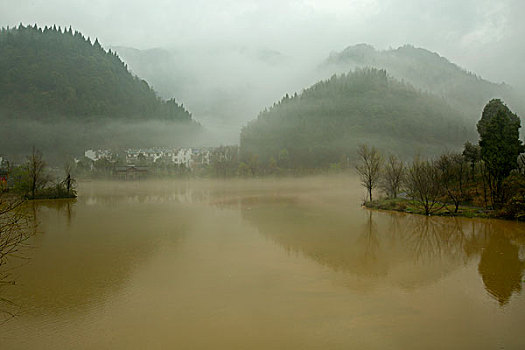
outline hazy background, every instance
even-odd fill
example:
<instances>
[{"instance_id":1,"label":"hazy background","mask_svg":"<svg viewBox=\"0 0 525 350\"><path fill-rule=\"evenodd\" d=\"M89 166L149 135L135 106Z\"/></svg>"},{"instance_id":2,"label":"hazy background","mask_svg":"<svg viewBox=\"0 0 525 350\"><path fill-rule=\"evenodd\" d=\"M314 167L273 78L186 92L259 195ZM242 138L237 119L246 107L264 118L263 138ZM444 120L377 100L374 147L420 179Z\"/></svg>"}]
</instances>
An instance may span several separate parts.
<instances>
[{"instance_id":1,"label":"hazy background","mask_svg":"<svg viewBox=\"0 0 525 350\"><path fill-rule=\"evenodd\" d=\"M219 131L216 142L237 142L240 126L254 118L260 110L276 101L286 93L298 91L326 76L316 68L330 53L358 43L368 43L380 50L410 44L437 52L453 62L494 82L505 82L518 88L525 88L525 46L523 42L525 27L521 17L525 10L525 2L517 0L488 1L484 0L449 0L431 1L403 0L325 0L321 1L305 0L230 1L202 0L182 1L154 0L146 2L115 0L70 1L62 0L2 0L0 4L0 25L32 24L70 26L93 38L97 37L104 47L115 49L133 72L149 81L162 97L177 97L205 126Z\"/></svg>"}]
</instances>

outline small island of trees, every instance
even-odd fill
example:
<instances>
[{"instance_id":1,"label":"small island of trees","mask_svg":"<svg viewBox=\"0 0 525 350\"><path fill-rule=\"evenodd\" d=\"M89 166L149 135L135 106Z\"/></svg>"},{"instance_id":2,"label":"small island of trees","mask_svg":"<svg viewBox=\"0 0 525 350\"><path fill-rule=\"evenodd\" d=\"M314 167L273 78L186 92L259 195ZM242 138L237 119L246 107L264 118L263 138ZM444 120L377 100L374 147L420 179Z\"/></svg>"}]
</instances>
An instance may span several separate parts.
<instances>
[{"instance_id":1,"label":"small island of trees","mask_svg":"<svg viewBox=\"0 0 525 350\"><path fill-rule=\"evenodd\" d=\"M73 161L65 161L62 177L56 173L54 177L49 170L41 152L33 146L32 153L26 158L25 162L9 170L10 176L9 183L2 187L2 193L9 193L10 197L18 197L24 200L76 198L76 181L72 175Z\"/></svg>"}]
</instances>

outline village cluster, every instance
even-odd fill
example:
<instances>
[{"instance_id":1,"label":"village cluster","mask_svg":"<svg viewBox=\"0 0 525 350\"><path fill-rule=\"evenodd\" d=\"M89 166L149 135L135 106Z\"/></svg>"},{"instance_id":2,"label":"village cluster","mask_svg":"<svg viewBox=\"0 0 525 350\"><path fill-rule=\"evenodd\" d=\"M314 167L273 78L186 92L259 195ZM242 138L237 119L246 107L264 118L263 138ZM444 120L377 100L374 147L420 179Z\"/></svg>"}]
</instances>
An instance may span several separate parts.
<instances>
[{"instance_id":1,"label":"village cluster","mask_svg":"<svg viewBox=\"0 0 525 350\"><path fill-rule=\"evenodd\" d=\"M210 159L214 149L196 148L130 148L120 151L116 151L105 149L89 149L84 152L84 158L75 160L77 164L82 163L85 169L85 162L88 161L91 172L102 166L106 170L106 174L124 178L134 178L153 173L158 173L159 169L175 169L179 173L181 172L186 173L205 168L210 164Z\"/></svg>"},{"instance_id":2,"label":"village cluster","mask_svg":"<svg viewBox=\"0 0 525 350\"><path fill-rule=\"evenodd\" d=\"M164 148L160 147L148 148L133 148L117 150L105 149L91 149L85 150L83 155L65 160L65 165L72 170L75 176L86 177L115 177L125 179L141 178L145 176L186 176L191 174L199 176L212 173L216 175L226 176L224 167L228 166L236 171L239 165L237 161L239 151L237 146L222 146L207 148ZM0 186L7 188L9 182L16 170L24 167L22 159L16 159L8 161L6 157L0 156ZM52 166L47 166L47 173L54 178L60 178L63 174L64 165L60 166L57 162ZM29 157L24 161L28 162Z\"/></svg>"},{"instance_id":3,"label":"village cluster","mask_svg":"<svg viewBox=\"0 0 525 350\"><path fill-rule=\"evenodd\" d=\"M209 165L211 150L202 148L179 148L175 149L167 148L149 148L147 149L129 149L119 152L108 150L96 150L90 149L85 151L84 156L94 162L103 159L115 162L124 163L128 166L142 166L151 165L160 162L164 164L172 164L184 167L191 170L198 166Z\"/></svg>"}]
</instances>

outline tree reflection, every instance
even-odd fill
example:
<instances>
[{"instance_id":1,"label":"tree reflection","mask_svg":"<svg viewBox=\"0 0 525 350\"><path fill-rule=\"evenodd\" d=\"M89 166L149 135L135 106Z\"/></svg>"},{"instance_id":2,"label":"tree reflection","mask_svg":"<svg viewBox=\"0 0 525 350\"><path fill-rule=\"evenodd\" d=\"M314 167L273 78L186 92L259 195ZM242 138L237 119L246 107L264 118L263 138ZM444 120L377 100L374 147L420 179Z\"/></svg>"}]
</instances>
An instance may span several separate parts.
<instances>
[{"instance_id":1,"label":"tree reflection","mask_svg":"<svg viewBox=\"0 0 525 350\"><path fill-rule=\"evenodd\" d=\"M67 221L68 226L70 226L74 215L74 207L77 201L76 197L75 199L70 199L50 200L34 202L33 201L32 206L34 213L34 217L37 218L38 211L42 208L54 209L58 215L64 215Z\"/></svg>"},{"instance_id":2,"label":"tree reflection","mask_svg":"<svg viewBox=\"0 0 525 350\"><path fill-rule=\"evenodd\" d=\"M361 271L362 274L369 275L384 275L388 269L381 263L381 259L377 256L380 254L380 241L377 232L377 226L373 219L373 215L372 211L369 211L367 221L364 227L363 234L358 238L357 243L359 247L362 247L360 255L358 258L359 268L357 271Z\"/></svg>"},{"instance_id":3,"label":"tree reflection","mask_svg":"<svg viewBox=\"0 0 525 350\"><path fill-rule=\"evenodd\" d=\"M484 247L478 267L478 270L481 276L487 292L499 302L500 306L506 305L509 301L513 293L520 293L523 276L524 261L520 260L519 253L519 248L515 245L506 237L499 233L492 232L489 239L488 244Z\"/></svg>"},{"instance_id":4,"label":"tree reflection","mask_svg":"<svg viewBox=\"0 0 525 350\"><path fill-rule=\"evenodd\" d=\"M422 216L413 216L407 219L405 234L402 237L406 245L413 253L416 261L432 261L438 259L454 259L459 258L466 262L470 256L465 254L465 246L468 241L471 240L473 235L466 231L461 220L456 218L442 218Z\"/></svg>"},{"instance_id":5,"label":"tree reflection","mask_svg":"<svg viewBox=\"0 0 525 350\"><path fill-rule=\"evenodd\" d=\"M474 257L480 255L478 271L481 276L486 289L490 296L497 300L501 306L507 305L513 293L520 293L525 265L524 261L520 259L519 247L511 241L509 237L523 238L523 232L518 233L513 230L506 230L507 226L513 228L518 224L499 221L477 220L467 220L459 218L446 218L413 216L402 225L396 224L392 227L402 226L407 227L402 236L407 248L413 251L416 261L432 261L438 259L444 259L461 258L465 263ZM398 216L392 215L393 221L405 220Z\"/></svg>"},{"instance_id":6,"label":"tree reflection","mask_svg":"<svg viewBox=\"0 0 525 350\"><path fill-rule=\"evenodd\" d=\"M489 294L502 305L506 304L513 293L520 293L523 276L524 262L520 260L519 249L525 245L523 224L493 220L438 217L368 211L363 218L362 212L350 213L338 213L331 208L278 196L272 197L252 197L240 201L243 217L258 227L260 233L284 247L287 251L300 252L322 265L375 282L382 279L407 288L412 288L433 282L454 270L481 258L478 270Z\"/></svg>"}]
</instances>

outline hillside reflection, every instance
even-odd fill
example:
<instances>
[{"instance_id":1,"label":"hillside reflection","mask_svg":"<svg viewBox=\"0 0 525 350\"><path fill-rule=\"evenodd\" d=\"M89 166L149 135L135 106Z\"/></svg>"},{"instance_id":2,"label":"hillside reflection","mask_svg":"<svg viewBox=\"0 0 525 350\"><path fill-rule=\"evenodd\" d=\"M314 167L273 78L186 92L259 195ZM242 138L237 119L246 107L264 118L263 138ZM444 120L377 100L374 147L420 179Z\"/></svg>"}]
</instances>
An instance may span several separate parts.
<instances>
[{"instance_id":1,"label":"hillside reflection","mask_svg":"<svg viewBox=\"0 0 525 350\"><path fill-rule=\"evenodd\" d=\"M479 263L478 270L488 294L502 306L508 303L514 293L520 293L523 281L524 259L520 254L525 248L525 234L522 224L501 221L432 217L360 210L354 212L346 212L326 206L303 202L294 197L284 198L261 197L260 199L251 198L240 203L243 218L258 228L260 233L282 246L286 251L300 253L322 265L357 277L362 281L375 285L382 283L392 284L405 289L411 289L434 283L446 275L470 263Z\"/></svg>"}]
</instances>

